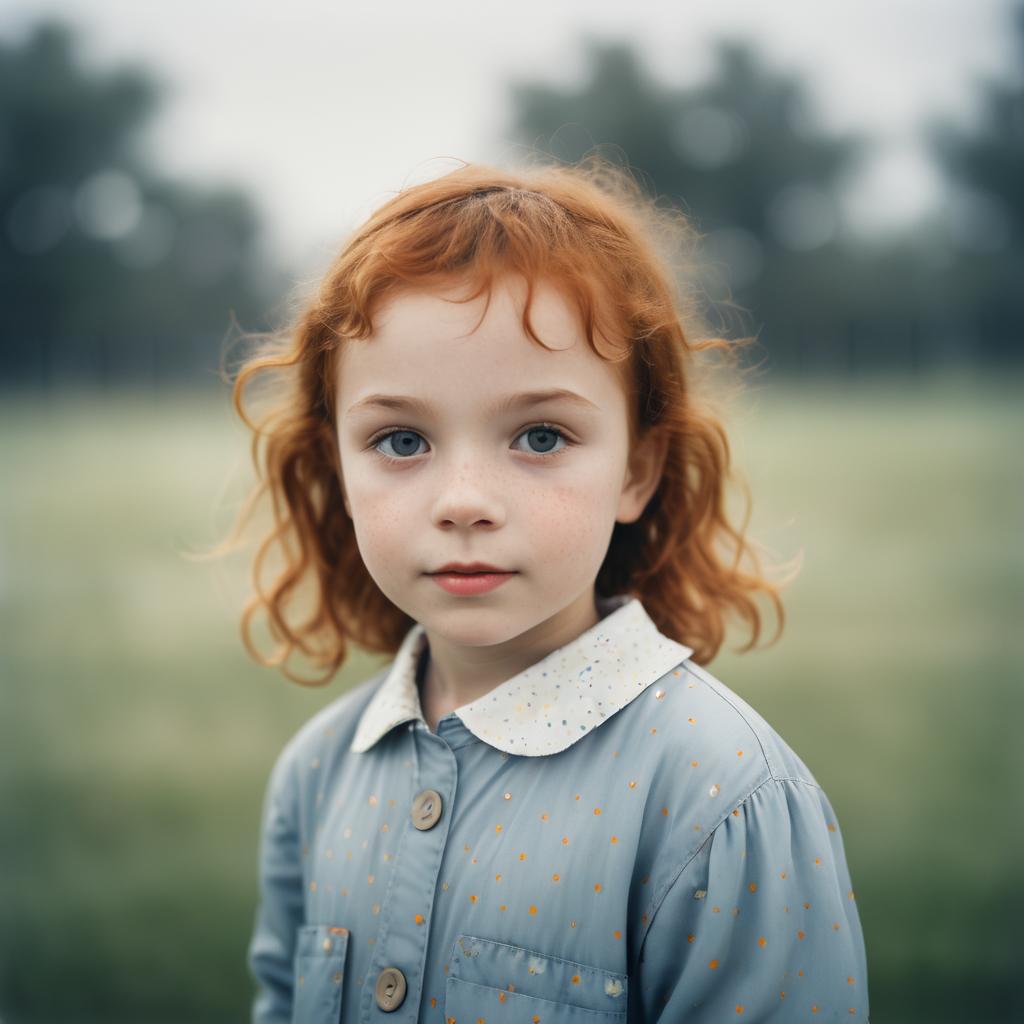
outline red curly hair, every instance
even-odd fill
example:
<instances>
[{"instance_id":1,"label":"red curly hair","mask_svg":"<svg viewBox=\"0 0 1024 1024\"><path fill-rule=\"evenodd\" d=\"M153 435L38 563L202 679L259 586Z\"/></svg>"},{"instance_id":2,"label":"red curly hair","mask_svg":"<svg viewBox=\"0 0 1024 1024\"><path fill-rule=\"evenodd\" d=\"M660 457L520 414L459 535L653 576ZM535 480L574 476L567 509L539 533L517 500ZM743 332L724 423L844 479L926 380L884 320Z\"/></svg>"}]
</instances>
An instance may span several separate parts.
<instances>
[{"instance_id":1,"label":"red curly hair","mask_svg":"<svg viewBox=\"0 0 1024 1024\"><path fill-rule=\"evenodd\" d=\"M766 593L777 613L779 637L785 620L778 585L763 577L754 544L743 534L750 509L740 530L729 524L724 507L731 455L725 429L709 404L708 367L697 363L695 352L718 349L733 366L735 344L711 335L695 342L701 323L692 277L679 260L699 236L679 210L658 208L626 172L596 157L574 166L545 165L515 172L469 163L432 181L405 188L377 209L350 237L316 290L284 333L252 336L262 343L236 374L233 407L253 434L251 447L258 483L238 517L236 537L261 498L271 497L272 526L256 550L252 571L254 591L242 614L241 637L252 657L302 684L325 684L348 657L350 642L369 652L394 654L414 621L381 593L363 563L342 496L335 407L338 356L346 339L365 339L373 333L373 314L383 299L408 286L441 287L469 279L478 286L471 297L487 292L498 275L517 272L528 282L523 329L539 345L529 319L533 287L540 278L554 282L575 306L592 350L597 332L625 341L627 354L618 367L629 395L631 444L654 429L669 435L661 482L641 517L634 523L617 523L595 583L598 595L634 594L663 633L693 648L695 662L708 664L723 643L726 615L731 609L750 625L752 649L762 630L755 594ZM258 377L269 382L268 405L256 421L248 415L242 396L248 382ZM263 609L278 649L270 656L260 655L251 638L252 617ZM326 671L317 679L300 679L285 664L296 648ZM267 588L260 579L270 553L282 555L282 566ZM311 609L299 620L297 605L304 588L312 594Z\"/></svg>"}]
</instances>

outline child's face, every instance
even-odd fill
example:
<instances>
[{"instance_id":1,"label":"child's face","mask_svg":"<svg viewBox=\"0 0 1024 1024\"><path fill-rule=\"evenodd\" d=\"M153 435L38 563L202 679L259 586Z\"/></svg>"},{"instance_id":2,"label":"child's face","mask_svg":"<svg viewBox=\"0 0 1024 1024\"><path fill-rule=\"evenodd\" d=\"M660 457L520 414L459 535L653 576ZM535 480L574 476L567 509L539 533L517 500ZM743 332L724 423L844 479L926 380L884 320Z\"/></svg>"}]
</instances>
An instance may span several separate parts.
<instances>
[{"instance_id":1,"label":"child's face","mask_svg":"<svg viewBox=\"0 0 1024 1024\"><path fill-rule=\"evenodd\" d=\"M353 522L360 553L372 578L391 601L427 629L466 646L501 644L593 598L593 584L608 548L615 521L635 521L657 486L664 454L655 438L630 455L626 395L616 369L592 351L569 303L550 285L537 285L530 313L535 331L553 351L531 342L520 325L526 283L518 277L495 282L488 314L476 331L486 296L458 306L426 291L404 291L380 306L371 338L346 342L339 360L337 423L346 508ZM497 588L471 596L450 594L430 575L451 562L480 562L515 573ZM497 410L506 398L559 387L581 396L580 402L559 398ZM430 409L392 408L363 404L370 394L415 398Z\"/></svg>"}]
</instances>

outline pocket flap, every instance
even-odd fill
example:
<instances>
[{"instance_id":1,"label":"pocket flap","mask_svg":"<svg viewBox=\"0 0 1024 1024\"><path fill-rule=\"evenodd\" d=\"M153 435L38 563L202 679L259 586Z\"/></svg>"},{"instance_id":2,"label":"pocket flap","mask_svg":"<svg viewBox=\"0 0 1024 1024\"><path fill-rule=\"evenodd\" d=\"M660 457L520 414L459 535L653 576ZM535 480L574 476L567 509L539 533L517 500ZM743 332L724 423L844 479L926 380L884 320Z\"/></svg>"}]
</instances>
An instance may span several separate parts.
<instances>
[{"instance_id":1,"label":"pocket flap","mask_svg":"<svg viewBox=\"0 0 1024 1024\"><path fill-rule=\"evenodd\" d=\"M299 925L296 934L294 965L294 991L292 1011L292 1021L296 1024L337 1024L340 1017L345 971L345 964L349 934L347 928L322 924Z\"/></svg>"},{"instance_id":2,"label":"pocket flap","mask_svg":"<svg viewBox=\"0 0 1024 1024\"><path fill-rule=\"evenodd\" d=\"M522 947L461 933L455 941L449 969L450 974L465 982L488 986L595 1011L614 1012L624 1011L627 1003L627 975L560 958Z\"/></svg>"}]
</instances>

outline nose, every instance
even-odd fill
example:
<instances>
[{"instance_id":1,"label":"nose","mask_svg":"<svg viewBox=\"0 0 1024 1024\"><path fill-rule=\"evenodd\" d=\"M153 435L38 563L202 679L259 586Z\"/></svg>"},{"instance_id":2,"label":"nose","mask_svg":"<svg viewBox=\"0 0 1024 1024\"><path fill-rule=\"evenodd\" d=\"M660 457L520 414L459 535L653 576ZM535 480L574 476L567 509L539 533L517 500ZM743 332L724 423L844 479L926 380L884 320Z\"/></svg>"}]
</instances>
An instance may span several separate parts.
<instances>
[{"instance_id":1,"label":"nose","mask_svg":"<svg viewBox=\"0 0 1024 1024\"><path fill-rule=\"evenodd\" d=\"M451 468L440 472L438 489L433 508L433 523L442 528L462 528L478 525L496 527L504 524L506 516L505 503L499 494L499 488L493 472L482 465L481 460L463 458L456 461Z\"/></svg>"}]
</instances>

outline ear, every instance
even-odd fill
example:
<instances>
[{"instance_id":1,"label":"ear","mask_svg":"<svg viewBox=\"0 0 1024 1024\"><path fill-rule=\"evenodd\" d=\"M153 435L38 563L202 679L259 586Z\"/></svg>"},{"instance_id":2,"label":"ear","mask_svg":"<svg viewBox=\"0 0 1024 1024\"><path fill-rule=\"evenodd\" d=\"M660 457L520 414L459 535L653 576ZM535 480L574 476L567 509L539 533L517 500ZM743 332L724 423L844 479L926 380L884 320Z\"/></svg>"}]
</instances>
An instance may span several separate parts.
<instances>
[{"instance_id":1,"label":"ear","mask_svg":"<svg viewBox=\"0 0 1024 1024\"><path fill-rule=\"evenodd\" d=\"M668 433L662 430L651 429L643 439L635 445L630 455L615 521L626 523L634 522L639 519L660 483L668 448Z\"/></svg>"}]
</instances>

